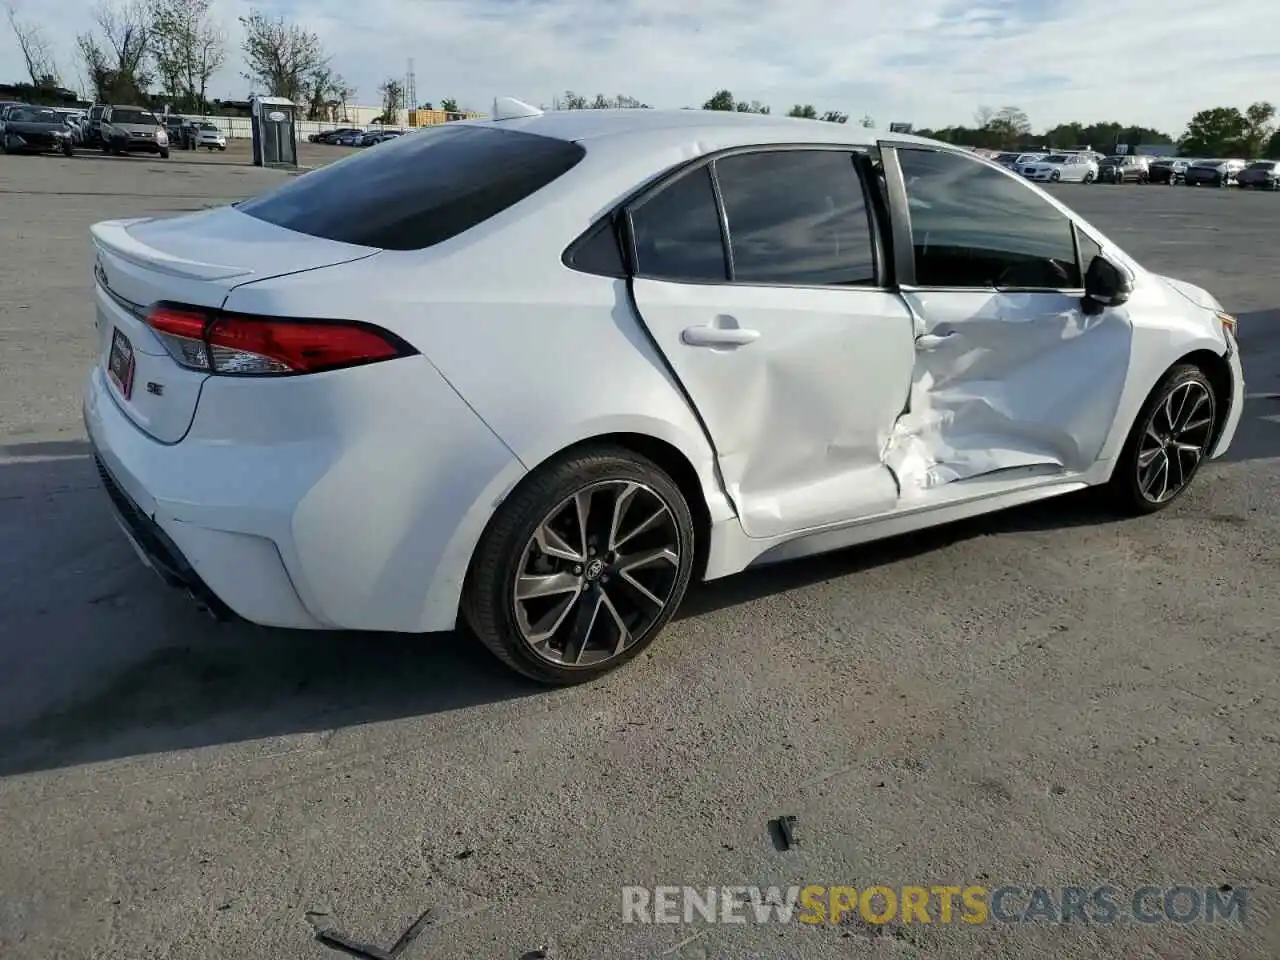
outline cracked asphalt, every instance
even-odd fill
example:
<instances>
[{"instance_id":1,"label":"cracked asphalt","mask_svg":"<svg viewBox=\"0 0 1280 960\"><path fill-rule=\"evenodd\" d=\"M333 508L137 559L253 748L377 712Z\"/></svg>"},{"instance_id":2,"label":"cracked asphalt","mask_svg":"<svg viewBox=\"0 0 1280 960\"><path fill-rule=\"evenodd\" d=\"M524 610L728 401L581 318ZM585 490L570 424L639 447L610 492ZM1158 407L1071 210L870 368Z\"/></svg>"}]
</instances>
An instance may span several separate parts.
<instances>
[{"instance_id":1,"label":"cracked asphalt","mask_svg":"<svg viewBox=\"0 0 1280 960\"><path fill-rule=\"evenodd\" d=\"M1209 287L1238 315L1250 398L1235 446L1173 509L1155 517L1115 523L1076 497L702 587L651 653L596 686L549 692L511 677L484 652L449 635L419 638L291 633L209 623L141 567L113 522L86 455L77 391L94 354L88 226L98 219L197 209L257 192L281 175L238 166L236 151L213 159L0 158L0 558L0 955L7 960L264 957L309 960L340 956L314 938L320 926L385 947L427 910L427 924L402 958L607 958L1269 958L1280 956L1280 669L1280 400L1279 195L1183 188L1063 185L1060 195L1154 269ZM1249 909L1244 926L1187 924L639 925L622 923L621 888L629 884L1096 885L1246 889ZM803 845L779 853L765 825L782 813L798 816Z\"/></svg>"}]
</instances>

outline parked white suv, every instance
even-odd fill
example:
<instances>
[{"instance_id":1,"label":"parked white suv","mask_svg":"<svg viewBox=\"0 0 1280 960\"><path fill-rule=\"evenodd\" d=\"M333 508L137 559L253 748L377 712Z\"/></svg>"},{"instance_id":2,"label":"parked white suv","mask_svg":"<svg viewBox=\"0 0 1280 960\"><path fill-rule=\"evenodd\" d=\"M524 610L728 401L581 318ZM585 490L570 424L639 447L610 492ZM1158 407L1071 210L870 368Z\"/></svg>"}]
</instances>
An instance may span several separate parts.
<instances>
[{"instance_id":1,"label":"parked white suv","mask_svg":"<svg viewBox=\"0 0 1280 960\"><path fill-rule=\"evenodd\" d=\"M215 124L206 121L198 123L197 138L197 146L206 148L211 151L215 149L225 151L226 147L226 137Z\"/></svg>"}]
</instances>

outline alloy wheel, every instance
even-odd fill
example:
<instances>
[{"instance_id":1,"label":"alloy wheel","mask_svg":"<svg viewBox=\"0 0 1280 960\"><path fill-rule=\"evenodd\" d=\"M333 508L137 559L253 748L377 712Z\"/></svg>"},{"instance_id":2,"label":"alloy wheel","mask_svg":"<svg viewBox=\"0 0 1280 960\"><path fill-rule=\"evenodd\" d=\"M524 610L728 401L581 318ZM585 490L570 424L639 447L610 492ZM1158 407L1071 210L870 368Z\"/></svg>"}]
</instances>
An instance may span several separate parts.
<instances>
[{"instance_id":1,"label":"alloy wheel","mask_svg":"<svg viewBox=\"0 0 1280 960\"><path fill-rule=\"evenodd\" d=\"M1188 485L1208 450L1215 418L1214 399L1208 387L1198 380L1187 380L1173 386L1153 411L1144 430L1136 458L1138 489L1144 499L1150 504L1161 504L1173 499Z\"/></svg>"},{"instance_id":2,"label":"alloy wheel","mask_svg":"<svg viewBox=\"0 0 1280 960\"><path fill-rule=\"evenodd\" d=\"M683 543L672 507L652 487L626 479L595 482L562 501L545 516L525 547L512 586L515 623L529 649L538 657L557 666L580 667L598 665L621 655L648 633L666 610L678 579Z\"/></svg>"}]
</instances>

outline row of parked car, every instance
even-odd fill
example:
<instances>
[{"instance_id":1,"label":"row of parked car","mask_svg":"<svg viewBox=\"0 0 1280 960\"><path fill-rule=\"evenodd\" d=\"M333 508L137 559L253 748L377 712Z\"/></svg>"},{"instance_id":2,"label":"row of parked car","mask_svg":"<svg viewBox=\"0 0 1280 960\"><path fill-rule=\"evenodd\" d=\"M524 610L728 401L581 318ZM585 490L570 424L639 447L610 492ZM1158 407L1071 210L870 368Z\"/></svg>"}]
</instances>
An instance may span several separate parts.
<instances>
[{"instance_id":1,"label":"row of parked car","mask_svg":"<svg viewBox=\"0 0 1280 960\"><path fill-rule=\"evenodd\" d=\"M309 135L308 140L313 143L358 147L366 147L402 136L405 131L397 129L367 129L351 127L344 127L333 130Z\"/></svg>"},{"instance_id":2,"label":"row of parked car","mask_svg":"<svg viewBox=\"0 0 1280 960\"><path fill-rule=\"evenodd\" d=\"M212 122L171 115L158 116L143 106L96 104L86 110L6 102L0 104L0 152L58 152L71 157L77 149L101 149L104 153L122 155L133 152L148 152L167 159L172 148L226 150L226 137Z\"/></svg>"},{"instance_id":3,"label":"row of parked car","mask_svg":"<svg viewBox=\"0 0 1280 960\"><path fill-rule=\"evenodd\" d=\"M1130 182L1175 185L1227 187L1232 186L1254 189L1280 190L1280 160L1158 158L1130 154L1106 156L1093 151L1066 151L1057 153L1002 153L994 155L992 159L1029 179L1041 182L1120 183Z\"/></svg>"}]
</instances>

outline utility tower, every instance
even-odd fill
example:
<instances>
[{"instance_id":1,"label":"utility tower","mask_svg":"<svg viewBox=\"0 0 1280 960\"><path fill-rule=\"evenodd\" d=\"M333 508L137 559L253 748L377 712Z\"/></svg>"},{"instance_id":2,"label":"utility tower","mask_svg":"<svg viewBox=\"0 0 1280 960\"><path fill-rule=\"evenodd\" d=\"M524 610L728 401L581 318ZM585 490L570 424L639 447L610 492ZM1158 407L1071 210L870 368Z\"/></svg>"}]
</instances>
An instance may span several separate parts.
<instances>
[{"instance_id":1,"label":"utility tower","mask_svg":"<svg viewBox=\"0 0 1280 960\"><path fill-rule=\"evenodd\" d=\"M416 110L419 105L417 100L416 89L416 78L413 58L409 58L405 83L404 88L404 105L407 110Z\"/></svg>"}]
</instances>

